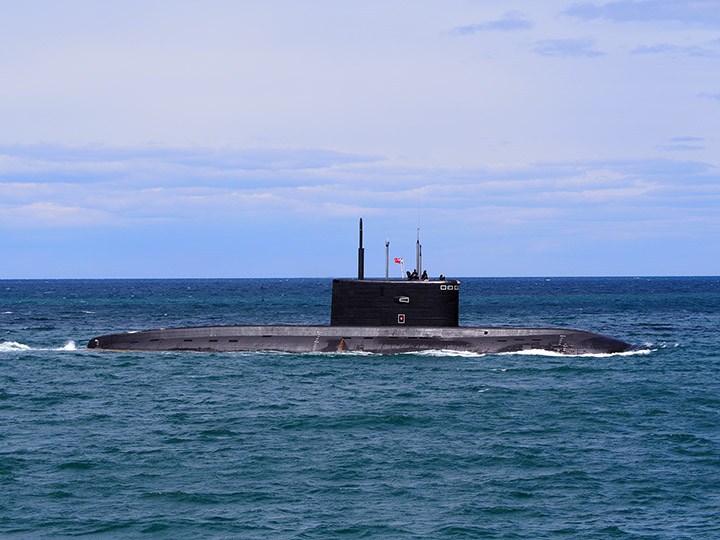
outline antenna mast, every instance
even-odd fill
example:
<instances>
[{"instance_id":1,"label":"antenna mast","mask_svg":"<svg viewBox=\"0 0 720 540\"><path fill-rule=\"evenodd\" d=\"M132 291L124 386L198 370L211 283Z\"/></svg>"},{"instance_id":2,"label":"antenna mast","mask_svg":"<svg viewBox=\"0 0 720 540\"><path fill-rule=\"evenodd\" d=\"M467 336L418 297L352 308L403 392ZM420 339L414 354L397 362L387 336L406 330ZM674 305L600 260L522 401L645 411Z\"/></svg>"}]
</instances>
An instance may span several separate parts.
<instances>
[{"instance_id":1,"label":"antenna mast","mask_svg":"<svg viewBox=\"0 0 720 540\"><path fill-rule=\"evenodd\" d=\"M386 244L385 242L386 250L386 274L385 279L388 280L389 278L389 246L390 244L389 239L386 239Z\"/></svg>"},{"instance_id":2,"label":"antenna mast","mask_svg":"<svg viewBox=\"0 0 720 540\"><path fill-rule=\"evenodd\" d=\"M420 243L419 234L420 229L418 226L417 230L416 253L416 267L418 275L422 275L422 247Z\"/></svg>"},{"instance_id":3,"label":"antenna mast","mask_svg":"<svg viewBox=\"0 0 720 540\"><path fill-rule=\"evenodd\" d=\"M417 231L416 254L416 267L418 276L422 276L422 248L419 237L420 235L420 188L418 185L417 196Z\"/></svg>"},{"instance_id":4,"label":"antenna mast","mask_svg":"<svg viewBox=\"0 0 720 540\"><path fill-rule=\"evenodd\" d=\"M362 218L360 218L359 227L359 238L358 261L358 279L360 280L364 279L364 258L363 237L363 233Z\"/></svg>"}]
</instances>

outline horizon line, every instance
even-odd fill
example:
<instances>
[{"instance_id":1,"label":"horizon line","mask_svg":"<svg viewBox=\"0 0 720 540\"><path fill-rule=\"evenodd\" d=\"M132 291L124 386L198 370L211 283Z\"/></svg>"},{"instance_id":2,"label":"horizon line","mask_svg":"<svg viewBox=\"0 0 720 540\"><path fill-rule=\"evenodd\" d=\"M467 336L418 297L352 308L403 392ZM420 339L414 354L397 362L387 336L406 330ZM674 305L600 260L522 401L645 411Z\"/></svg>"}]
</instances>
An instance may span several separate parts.
<instances>
[{"instance_id":1,"label":"horizon line","mask_svg":"<svg viewBox=\"0 0 720 540\"><path fill-rule=\"evenodd\" d=\"M219 277L214 277L38 277L22 278L0 277L0 282L5 281L71 281L114 280L118 281L127 280L242 280L321 280L346 279L357 279L356 277L346 276L292 276L246 277ZM653 274L645 275L629 274L625 275L555 275L501 276L444 276L448 279L454 280L465 279L580 279L584 278L605 279L679 278L716 278L720 279L720 275L699 274L695 275L688 274L670 275ZM387 281L384 276L366 277L365 280L374 280ZM404 278L397 278L389 277L388 281L408 281ZM428 281L440 281L436 278L432 278Z\"/></svg>"}]
</instances>

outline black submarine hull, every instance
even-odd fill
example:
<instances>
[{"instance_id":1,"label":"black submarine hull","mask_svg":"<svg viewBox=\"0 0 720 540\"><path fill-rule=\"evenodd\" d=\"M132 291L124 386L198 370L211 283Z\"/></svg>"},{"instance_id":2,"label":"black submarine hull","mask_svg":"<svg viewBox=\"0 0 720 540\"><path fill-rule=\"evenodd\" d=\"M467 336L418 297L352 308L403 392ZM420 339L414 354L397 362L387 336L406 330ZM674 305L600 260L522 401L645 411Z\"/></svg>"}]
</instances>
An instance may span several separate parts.
<instances>
[{"instance_id":1,"label":"black submarine hull","mask_svg":"<svg viewBox=\"0 0 720 540\"><path fill-rule=\"evenodd\" d=\"M220 326L149 330L105 335L90 339L87 348L123 351L186 351L209 352L271 351L293 353L335 352L342 351L387 354L407 353L431 350L444 350L483 354L541 350L570 355L616 353L629 350L632 345L616 339L585 331L566 329L492 327L422 327L318 326L279 325L275 326Z\"/></svg>"}]
</instances>

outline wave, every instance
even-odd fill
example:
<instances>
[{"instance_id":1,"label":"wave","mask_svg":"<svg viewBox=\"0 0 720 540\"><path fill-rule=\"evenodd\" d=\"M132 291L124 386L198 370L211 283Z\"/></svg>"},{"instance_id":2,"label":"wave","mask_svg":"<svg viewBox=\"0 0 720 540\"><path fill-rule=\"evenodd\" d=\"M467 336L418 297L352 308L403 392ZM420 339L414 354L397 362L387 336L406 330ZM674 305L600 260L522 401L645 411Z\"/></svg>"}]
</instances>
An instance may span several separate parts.
<instances>
[{"instance_id":1,"label":"wave","mask_svg":"<svg viewBox=\"0 0 720 540\"><path fill-rule=\"evenodd\" d=\"M71 340L61 347L53 348L33 347L20 343L12 341L7 341L0 343L0 352L34 351L76 351L77 349L75 342Z\"/></svg>"}]
</instances>

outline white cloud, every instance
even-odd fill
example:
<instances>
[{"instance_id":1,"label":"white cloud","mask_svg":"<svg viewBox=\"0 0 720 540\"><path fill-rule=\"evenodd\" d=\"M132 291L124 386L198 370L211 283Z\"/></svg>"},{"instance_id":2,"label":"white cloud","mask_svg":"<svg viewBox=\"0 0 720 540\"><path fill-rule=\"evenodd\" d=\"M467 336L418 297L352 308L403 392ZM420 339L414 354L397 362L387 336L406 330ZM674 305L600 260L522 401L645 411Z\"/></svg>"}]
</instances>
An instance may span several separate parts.
<instances>
[{"instance_id":1,"label":"white cloud","mask_svg":"<svg viewBox=\"0 0 720 540\"><path fill-rule=\"evenodd\" d=\"M98 209L59 205L53 202L40 201L29 204L13 207L6 207L0 206L0 223L14 227L30 228L81 227L92 227L112 225L115 221L111 214Z\"/></svg>"}]
</instances>

